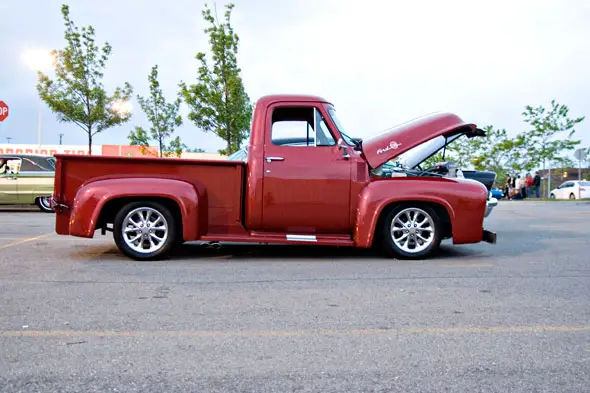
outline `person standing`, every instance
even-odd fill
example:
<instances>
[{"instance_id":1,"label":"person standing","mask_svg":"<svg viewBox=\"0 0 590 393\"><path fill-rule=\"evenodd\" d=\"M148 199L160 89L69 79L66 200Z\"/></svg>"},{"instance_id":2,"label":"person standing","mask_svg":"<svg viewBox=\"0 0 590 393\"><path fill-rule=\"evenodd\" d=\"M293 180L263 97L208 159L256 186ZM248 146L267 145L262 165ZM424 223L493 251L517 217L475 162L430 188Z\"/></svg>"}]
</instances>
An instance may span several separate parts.
<instances>
[{"instance_id":1,"label":"person standing","mask_svg":"<svg viewBox=\"0 0 590 393\"><path fill-rule=\"evenodd\" d=\"M524 196L522 190L523 192L523 180L522 180L520 175L517 175L516 178L514 186L515 190L515 198L518 199L523 199Z\"/></svg>"},{"instance_id":2,"label":"person standing","mask_svg":"<svg viewBox=\"0 0 590 393\"><path fill-rule=\"evenodd\" d=\"M541 178L537 170L533 179L533 185L535 192L536 198L540 198L540 186Z\"/></svg>"},{"instance_id":3,"label":"person standing","mask_svg":"<svg viewBox=\"0 0 590 393\"><path fill-rule=\"evenodd\" d=\"M532 197L533 185L533 178L530 173L527 173L526 180L525 179L526 185L526 195Z\"/></svg>"},{"instance_id":4,"label":"person standing","mask_svg":"<svg viewBox=\"0 0 590 393\"><path fill-rule=\"evenodd\" d=\"M512 189L511 185L512 181L511 176L510 174L507 174L504 187L504 193L507 199L510 200L511 198L511 193Z\"/></svg>"}]
</instances>

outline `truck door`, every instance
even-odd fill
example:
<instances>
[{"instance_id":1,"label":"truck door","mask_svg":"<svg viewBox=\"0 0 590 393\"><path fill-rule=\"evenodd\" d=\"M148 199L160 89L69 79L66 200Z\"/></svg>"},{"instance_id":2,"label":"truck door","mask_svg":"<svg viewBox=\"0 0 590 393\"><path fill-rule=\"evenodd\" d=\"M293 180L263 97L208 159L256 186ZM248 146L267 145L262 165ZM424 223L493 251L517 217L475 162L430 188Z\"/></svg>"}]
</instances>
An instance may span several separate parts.
<instances>
[{"instance_id":1,"label":"truck door","mask_svg":"<svg viewBox=\"0 0 590 393\"><path fill-rule=\"evenodd\" d=\"M290 234L317 233L351 233L350 208L351 162L338 147L334 135L325 119L322 107L310 103L298 104L288 104L282 103L268 108L267 119L267 131L265 136L263 194L262 203L262 226L265 231L275 231Z\"/></svg>"}]
</instances>

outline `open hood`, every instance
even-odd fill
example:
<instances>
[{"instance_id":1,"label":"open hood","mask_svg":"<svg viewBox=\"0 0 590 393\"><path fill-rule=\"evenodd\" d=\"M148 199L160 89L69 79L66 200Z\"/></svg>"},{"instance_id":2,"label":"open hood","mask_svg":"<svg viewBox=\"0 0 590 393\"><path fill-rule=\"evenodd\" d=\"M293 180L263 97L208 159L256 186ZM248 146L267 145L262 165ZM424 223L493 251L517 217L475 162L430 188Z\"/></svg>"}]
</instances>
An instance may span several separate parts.
<instances>
[{"instance_id":1,"label":"open hood","mask_svg":"<svg viewBox=\"0 0 590 393\"><path fill-rule=\"evenodd\" d=\"M362 151L367 161L372 168L376 168L388 161L405 153L417 146L424 144L416 152L412 151L409 157L404 157L405 165L412 167L423 161L442 148L445 144L444 138L448 138L447 142L464 134L469 137L486 135L484 131L477 128L475 124L465 122L456 115L448 113L437 113L415 119L392 128L380 134L362 141ZM436 141L432 140L438 137L444 137Z\"/></svg>"}]
</instances>

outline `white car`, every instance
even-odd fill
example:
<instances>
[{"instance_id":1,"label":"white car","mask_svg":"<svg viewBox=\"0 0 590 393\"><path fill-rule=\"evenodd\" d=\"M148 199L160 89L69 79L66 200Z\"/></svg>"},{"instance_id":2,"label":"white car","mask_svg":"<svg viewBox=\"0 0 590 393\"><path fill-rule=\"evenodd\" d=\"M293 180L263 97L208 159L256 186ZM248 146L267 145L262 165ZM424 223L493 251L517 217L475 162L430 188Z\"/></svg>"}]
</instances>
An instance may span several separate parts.
<instances>
[{"instance_id":1,"label":"white car","mask_svg":"<svg viewBox=\"0 0 590 393\"><path fill-rule=\"evenodd\" d=\"M590 198L590 181L579 181L567 181L563 183L558 187L552 190L550 194L550 199L583 199Z\"/></svg>"}]
</instances>

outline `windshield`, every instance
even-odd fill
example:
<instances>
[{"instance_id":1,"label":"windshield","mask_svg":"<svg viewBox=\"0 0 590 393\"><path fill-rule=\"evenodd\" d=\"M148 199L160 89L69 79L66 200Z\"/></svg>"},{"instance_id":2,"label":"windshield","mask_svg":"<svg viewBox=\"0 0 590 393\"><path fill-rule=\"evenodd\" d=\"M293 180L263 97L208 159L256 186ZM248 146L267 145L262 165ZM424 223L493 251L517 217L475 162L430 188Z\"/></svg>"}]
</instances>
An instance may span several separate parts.
<instances>
[{"instance_id":1,"label":"windshield","mask_svg":"<svg viewBox=\"0 0 590 393\"><path fill-rule=\"evenodd\" d=\"M344 132L344 128L336 115L336 112L333 106L329 106L328 108L328 112L332 120L335 124L344 141L349 145L351 146L355 146L356 144L351 137L350 137Z\"/></svg>"},{"instance_id":2,"label":"windshield","mask_svg":"<svg viewBox=\"0 0 590 393\"><path fill-rule=\"evenodd\" d=\"M47 160L50 165L51 168L55 170L56 168L56 158L54 157L48 157Z\"/></svg>"}]
</instances>

